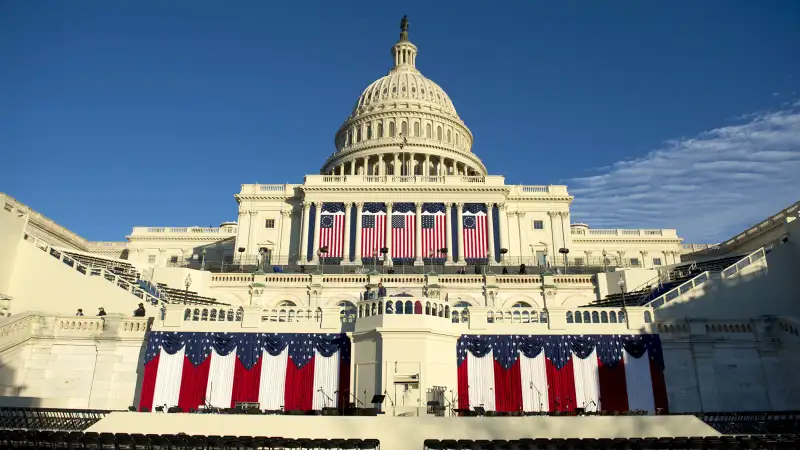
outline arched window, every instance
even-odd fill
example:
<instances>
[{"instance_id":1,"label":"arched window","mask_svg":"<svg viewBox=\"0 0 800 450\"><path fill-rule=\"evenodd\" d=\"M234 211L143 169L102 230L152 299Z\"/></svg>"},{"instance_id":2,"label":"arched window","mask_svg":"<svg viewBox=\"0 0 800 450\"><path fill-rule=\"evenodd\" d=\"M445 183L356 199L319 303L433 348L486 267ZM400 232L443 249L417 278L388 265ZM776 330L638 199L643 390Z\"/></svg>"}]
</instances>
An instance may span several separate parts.
<instances>
[{"instance_id":1,"label":"arched window","mask_svg":"<svg viewBox=\"0 0 800 450\"><path fill-rule=\"evenodd\" d=\"M609 323L608 316L607 312L606 311L602 311L604 312L601 312L601 323Z\"/></svg>"},{"instance_id":2,"label":"arched window","mask_svg":"<svg viewBox=\"0 0 800 450\"><path fill-rule=\"evenodd\" d=\"M367 135L367 139L372 139L372 128L371 124L368 124L366 128Z\"/></svg>"},{"instance_id":3,"label":"arched window","mask_svg":"<svg viewBox=\"0 0 800 450\"><path fill-rule=\"evenodd\" d=\"M581 311L577 311L574 313L574 317L575 323L583 323Z\"/></svg>"},{"instance_id":4,"label":"arched window","mask_svg":"<svg viewBox=\"0 0 800 450\"><path fill-rule=\"evenodd\" d=\"M427 138L431 138L432 134L432 128L431 124L426 124L426 133L425 137Z\"/></svg>"},{"instance_id":5,"label":"arched window","mask_svg":"<svg viewBox=\"0 0 800 450\"><path fill-rule=\"evenodd\" d=\"M188 308L186 308L184 312L184 320L186 321L190 320L191 316L191 310Z\"/></svg>"},{"instance_id":6,"label":"arched window","mask_svg":"<svg viewBox=\"0 0 800 450\"><path fill-rule=\"evenodd\" d=\"M292 307L297 306L294 302L286 300L282 301L281 301L275 306Z\"/></svg>"},{"instance_id":7,"label":"arched window","mask_svg":"<svg viewBox=\"0 0 800 450\"><path fill-rule=\"evenodd\" d=\"M355 322L356 318L357 310L356 306L352 302L346 301L340 301L337 305L340 309L340 318L342 322L347 323L351 323Z\"/></svg>"},{"instance_id":8,"label":"arched window","mask_svg":"<svg viewBox=\"0 0 800 450\"><path fill-rule=\"evenodd\" d=\"M407 314L414 314L414 306L413 304L410 300L405 302L404 313Z\"/></svg>"},{"instance_id":9,"label":"arched window","mask_svg":"<svg viewBox=\"0 0 800 450\"><path fill-rule=\"evenodd\" d=\"M566 314L566 323L573 323L573 314L571 311L567 311Z\"/></svg>"},{"instance_id":10,"label":"arched window","mask_svg":"<svg viewBox=\"0 0 800 450\"><path fill-rule=\"evenodd\" d=\"M645 323L652 323L652 317L650 312L649 311L645 311L644 314L644 319ZM621 312L620 315L620 320L621 322L624 321L624 313Z\"/></svg>"},{"instance_id":11,"label":"arched window","mask_svg":"<svg viewBox=\"0 0 800 450\"><path fill-rule=\"evenodd\" d=\"M420 301L416 301L414 304L414 314L421 315L423 312L423 307L421 302Z\"/></svg>"},{"instance_id":12,"label":"arched window","mask_svg":"<svg viewBox=\"0 0 800 450\"><path fill-rule=\"evenodd\" d=\"M407 122L403 121L401 124L401 130L402 136L406 137L409 136L408 131L408 126Z\"/></svg>"},{"instance_id":13,"label":"arched window","mask_svg":"<svg viewBox=\"0 0 800 450\"><path fill-rule=\"evenodd\" d=\"M393 314L394 312L393 304L391 301L387 301L387 302L385 305L386 308L385 311L386 314Z\"/></svg>"},{"instance_id":14,"label":"arched window","mask_svg":"<svg viewBox=\"0 0 800 450\"><path fill-rule=\"evenodd\" d=\"M441 127L437 127L437 140L441 141L442 139L442 129Z\"/></svg>"},{"instance_id":15,"label":"arched window","mask_svg":"<svg viewBox=\"0 0 800 450\"><path fill-rule=\"evenodd\" d=\"M447 142L450 143L451 141L451 131L449 130L448 129L446 134L447 136Z\"/></svg>"},{"instance_id":16,"label":"arched window","mask_svg":"<svg viewBox=\"0 0 800 450\"><path fill-rule=\"evenodd\" d=\"M591 314L591 323L600 323L598 311L593 311Z\"/></svg>"},{"instance_id":17,"label":"arched window","mask_svg":"<svg viewBox=\"0 0 800 450\"><path fill-rule=\"evenodd\" d=\"M617 317L616 312L612 311L609 314L610 323L617 323Z\"/></svg>"},{"instance_id":18,"label":"arched window","mask_svg":"<svg viewBox=\"0 0 800 450\"><path fill-rule=\"evenodd\" d=\"M382 123L378 123L377 131L378 133L378 138L383 138L384 132L383 125Z\"/></svg>"},{"instance_id":19,"label":"arched window","mask_svg":"<svg viewBox=\"0 0 800 450\"><path fill-rule=\"evenodd\" d=\"M526 302L517 302L511 307L518 308L528 308L532 306Z\"/></svg>"},{"instance_id":20,"label":"arched window","mask_svg":"<svg viewBox=\"0 0 800 450\"><path fill-rule=\"evenodd\" d=\"M403 314L403 302L398 300L395 304L395 314Z\"/></svg>"},{"instance_id":21,"label":"arched window","mask_svg":"<svg viewBox=\"0 0 800 450\"><path fill-rule=\"evenodd\" d=\"M583 323L592 323L591 318L590 312L586 311L584 311L583 314Z\"/></svg>"},{"instance_id":22,"label":"arched window","mask_svg":"<svg viewBox=\"0 0 800 450\"><path fill-rule=\"evenodd\" d=\"M420 126L419 122L414 122L414 135L415 137L419 137L420 135Z\"/></svg>"},{"instance_id":23,"label":"arched window","mask_svg":"<svg viewBox=\"0 0 800 450\"><path fill-rule=\"evenodd\" d=\"M390 122L389 125L389 136L391 137L395 137L396 131L394 122Z\"/></svg>"},{"instance_id":24,"label":"arched window","mask_svg":"<svg viewBox=\"0 0 800 450\"><path fill-rule=\"evenodd\" d=\"M361 142L362 140L362 131L360 126L357 130L357 142Z\"/></svg>"},{"instance_id":25,"label":"arched window","mask_svg":"<svg viewBox=\"0 0 800 450\"><path fill-rule=\"evenodd\" d=\"M208 321L208 316L209 314L208 309L203 309L201 313L201 321Z\"/></svg>"},{"instance_id":26,"label":"arched window","mask_svg":"<svg viewBox=\"0 0 800 450\"><path fill-rule=\"evenodd\" d=\"M623 311L619 311L618 315L618 319L619 323L625 323L626 321L626 317L624 309ZM647 316L647 314L644 315ZM645 318L646 320L646 317Z\"/></svg>"}]
</instances>

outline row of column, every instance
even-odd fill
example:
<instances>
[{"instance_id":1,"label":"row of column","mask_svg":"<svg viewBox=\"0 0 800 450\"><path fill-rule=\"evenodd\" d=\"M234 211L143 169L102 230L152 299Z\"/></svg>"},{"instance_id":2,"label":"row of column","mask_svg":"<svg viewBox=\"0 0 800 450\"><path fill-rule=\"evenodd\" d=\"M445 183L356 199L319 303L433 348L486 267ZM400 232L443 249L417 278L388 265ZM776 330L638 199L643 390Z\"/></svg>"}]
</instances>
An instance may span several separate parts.
<instances>
[{"instance_id":1,"label":"row of column","mask_svg":"<svg viewBox=\"0 0 800 450\"><path fill-rule=\"evenodd\" d=\"M387 174L389 165L395 168L394 175L415 175L415 163L422 164L421 176L439 176L451 174L466 175L478 174L476 170L465 163L456 161L452 159L434 156L435 161L431 160L431 154L424 154L424 160L416 161L416 153L395 152L391 153L365 156L355 158L349 161L342 162L330 170L332 175L374 175L379 176ZM377 160L373 164L371 173L369 172L371 156L376 156ZM399 170L402 166L403 170Z\"/></svg>"},{"instance_id":2,"label":"row of column","mask_svg":"<svg viewBox=\"0 0 800 450\"><path fill-rule=\"evenodd\" d=\"M445 229L446 246L448 250L446 256L446 264L462 264L466 262L464 258L463 221L464 203L456 203L457 209L457 231L456 235L459 252L456 258L453 254L452 212L452 204L446 204L445 211L446 220ZM304 202L300 244L300 258L302 263L307 259L310 213L310 208L313 203L316 207L313 242L313 262L317 260L316 250L319 249L322 202ZM415 264L423 265L422 244L422 202L415 202L415 209L416 216L415 225ZM487 228L488 256L491 264L496 262L495 255L494 216L493 211L494 203L486 203L487 213ZM356 225L354 257L354 264L362 264L361 229L364 202L357 202L356 207ZM344 251L343 264L350 263L349 250L350 246L352 203L345 203L345 210ZM392 232L391 219L393 203L386 202L385 246L389 249L386 255L387 264L391 264L392 258ZM504 214L500 214L500 228L506 227ZM503 240L502 233L500 233L500 247L503 248L506 244Z\"/></svg>"}]
</instances>

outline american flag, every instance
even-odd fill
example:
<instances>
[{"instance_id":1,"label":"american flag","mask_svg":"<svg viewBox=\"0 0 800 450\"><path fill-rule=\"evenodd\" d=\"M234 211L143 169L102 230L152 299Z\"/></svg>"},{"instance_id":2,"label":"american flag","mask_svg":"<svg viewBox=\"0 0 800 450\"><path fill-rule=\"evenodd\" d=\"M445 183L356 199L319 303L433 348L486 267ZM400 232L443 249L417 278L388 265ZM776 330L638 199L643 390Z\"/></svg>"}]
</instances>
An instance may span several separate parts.
<instances>
[{"instance_id":1,"label":"american flag","mask_svg":"<svg viewBox=\"0 0 800 450\"><path fill-rule=\"evenodd\" d=\"M376 252L378 257L381 257L380 249L385 246L386 209L384 203L365 203L363 208L361 230L361 254L362 258L370 258L374 257Z\"/></svg>"},{"instance_id":2,"label":"american flag","mask_svg":"<svg viewBox=\"0 0 800 450\"><path fill-rule=\"evenodd\" d=\"M445 235L446 224L445 205L442 203L428 203L423 204L421 220L422 257L427 258L445 258L444 254L440 253L441 249L446 247L446 233Z\"/></svg>"},{"instance_id":3,"label":"american flag","mask_svg":"<svg viewBox=\"0 0 800 450\"><path fill-rule=\"evenodd\" d=\"M345 223L344 203L323 203L320 224L320 239L319 248L328 247L328 253L324 255L325 257L336 258L340 258L344 255L343 247Z\"/></svg>"},{"instance_id":4,"label":"american flag","mask_svg":"<svg viewBox=\"0 0 800 450\"><path fill-rule=\"evenodd\" d=\"M392 220L392 243L391 254L393 259L406 259L415 257L415 205L412 203L397 203L393 205Z\"/></svg>"},{"instance_id":5,"label":"american flag","mask_svg":"<svg viewBox=\"0 0 800 450\"><path fill-rule=\"evenodd\" d=\"M486 204L472 203L464 205L463 220L463 249L461 252L464 258L469 259L482 259L487 258L488 251L487 216Z\"/></svg>"}]
</instances>

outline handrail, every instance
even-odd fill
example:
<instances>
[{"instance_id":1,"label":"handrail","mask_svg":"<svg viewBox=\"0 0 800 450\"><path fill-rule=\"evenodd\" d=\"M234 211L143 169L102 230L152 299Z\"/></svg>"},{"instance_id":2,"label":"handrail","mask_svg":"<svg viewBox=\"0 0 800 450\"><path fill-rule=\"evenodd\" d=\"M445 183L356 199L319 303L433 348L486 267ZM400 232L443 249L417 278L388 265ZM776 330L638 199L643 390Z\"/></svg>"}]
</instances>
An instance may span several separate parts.
<instances>
[{"instance_id":1,"label":"handrail","mask_svg":"<svg viewBox=\"0 0 800 450\"><path fill-rule=\"evenodd\" d=\"M711 271L705 271L647 303L647 306L651 306L655 309L679 297L683 294L708 281L711 276ZM738 260L734 263L722 270L722 278L728 278L738 272L745 267L765 256L764 248L762 247L757 250ZM677 291L677 295L670 295L676 293Z\"/></svg>"}]
</instances>

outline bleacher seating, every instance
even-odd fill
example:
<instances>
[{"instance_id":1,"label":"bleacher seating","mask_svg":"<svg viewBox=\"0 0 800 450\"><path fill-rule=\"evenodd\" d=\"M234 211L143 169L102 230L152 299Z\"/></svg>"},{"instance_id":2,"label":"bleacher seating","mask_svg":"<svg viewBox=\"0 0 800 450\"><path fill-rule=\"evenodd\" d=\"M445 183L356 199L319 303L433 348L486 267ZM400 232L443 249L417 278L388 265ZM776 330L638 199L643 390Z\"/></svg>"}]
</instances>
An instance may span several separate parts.
<instances>
[{"instance_id":1,"label":"bleacher seating","mask_svg":"<svg viewBox=\"0 0 800 450\"><path fill-rule=\"evenodd\" d=\"M594 439L589 438L579 439L547 439L491 440L440 440L430 439L424 441L424 450L523 450L587 449L797 449L800 442L800 435L794 435L776 436L768 435L766 436L721 436L717 437L619 438L612 439L608 438Z\"/></svg>"},{"instance_id":2,"label":"bleacher seating","mask_svg":"<svg viewBox=\"0 0 800 450\"><path fill-rule=\"evenodd\" d=\"M226 303L222 303L213 298L201 296L196 292L172 288L162 283L157 284L158 289L161 293L162 298L168 303L173 304L211 305L229 305Z\"/></svg>"},{"instance_id":3,"label":"bleacher seating","mask_svg":"<svg viewBox=\"0 0 800 450\"><path fill-rule=\"evenodd\" d=\"M132 264L119 260L93 256L64 250L63 252L71 258L86 266L94 268L102 268L121 277L130 283L136 283L140 278L140 273Z\"/></svg>"},{"instance_id":4,"label":"bleacher seating","mask_svg":"<svg viewBox=\"0 0 800 450\"><path fill-rule=\"evenodd\" d=\"M700 419L720 432L726 434L786 434L797 433L800 428L800 411L773 411L769 412L711 412L698 415Z\"/></svg>"},{"instance_id":5,"label":"bleacher seating","mask_svg":"<svg viewBox=\"0 0 800 450\"><path fill-rule=\"evenodd\" d=\"M641 289L623 294L621 293L611 294L601 301L586 306L618 307L623 305L623 297L627 306L642 306L704 272L720 273L747 255L738 255L703 261L689 261L673 267L662 279L666 280L654 286L646 286Z\"/></svg>"},{"instance_id":6,"label":"bleacher seating","mask_svg":"<svg viewBox=\"0 0 800 450\"><path fill-rule=\"evenodd\" d=\"M105 410L93 410L46 408L26 408L0 407L0 429L19 429L65 431L82 431L93 425L112 411Z\"/></svg>"}]
</instances>

